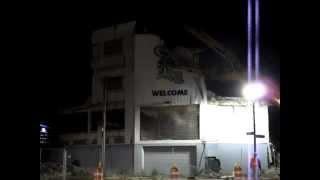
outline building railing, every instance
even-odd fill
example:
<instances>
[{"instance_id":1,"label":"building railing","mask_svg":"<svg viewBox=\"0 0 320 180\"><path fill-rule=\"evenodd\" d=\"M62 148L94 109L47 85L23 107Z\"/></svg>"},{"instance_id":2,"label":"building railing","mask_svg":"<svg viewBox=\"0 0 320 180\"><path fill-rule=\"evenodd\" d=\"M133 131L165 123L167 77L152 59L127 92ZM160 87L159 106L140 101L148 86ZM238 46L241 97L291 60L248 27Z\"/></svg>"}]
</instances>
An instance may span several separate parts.
<instances>
[{"instance_id":1,"label":"building railing","mask_svg":"<svg viewBox=\"0 0 320 180\"><path fill-rule=\"evenodd\" d=\"M92 63L92 67L97 70L108 68L120 68L124 67L125 63L125 60L124 55L120 54L115 54L115 55L108 57L101 57L97 59L93 59Z\"/></svg>"},{"instance_id":2,"label":"building railing","mask_svg":"<svg viewBox=\"0 0 320 180\"><path fill-rule=\"evenodd\" d=\"M101 144L102 137L100 137L101 133L100 135L101 132L93 132L89 133L85 132L80 132L82 133L70 133L61 135L60 137L64 144L71 145L75 145L94 144ZM109 144L121 144L125 143L125 139L124 130L111 130L106 133L106 143Z\"/></svg>"}]
</instances>

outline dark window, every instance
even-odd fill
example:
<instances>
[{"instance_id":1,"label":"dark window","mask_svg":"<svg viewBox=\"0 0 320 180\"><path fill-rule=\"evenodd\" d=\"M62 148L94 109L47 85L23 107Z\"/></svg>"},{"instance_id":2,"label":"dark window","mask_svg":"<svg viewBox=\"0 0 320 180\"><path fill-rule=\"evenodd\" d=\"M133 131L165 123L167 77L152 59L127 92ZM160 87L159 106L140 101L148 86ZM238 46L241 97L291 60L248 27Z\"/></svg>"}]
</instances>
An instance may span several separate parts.
<instances>
[{"instance_id":1,"label":"dark window","mask_svg":"<svg viewBox=\"0 0 320 180\"><path fill-rule=\"evenodd\" d=\"M125 139L124 141L124 136L116 136L118 137L114 137L114 142L115 144L119 144L124 143Z\"/></svg>"},{"instance_id":2,"label":"dark window","mask_svg":"<svg viewBox=\"0 0 320 180\"><path fill-rule=\"evenodd\" d=\"M94 141L93 139L91 143L93 144L97 144L97 139L94 139Z\"/></svg>"},{"instance_id":3,"label":"dark window","mask_svg":"<svg viewBox=\"0 0 320 180\"><path fill-rule=\"evenodd\" d=\"M125 118L125 114L124 109L116 109L112 110L108 110L107 115L107 129L115 129L119 130L124 129Z\"/></svg>"},{"instance_id":4,"label":"dark window","mask_svg":"<svg viewBox=\"0 0 320 180\"><path fill-rule=\"evenodd\" d=\"M101 45L100 43L95 43L97 44L93 44L93 48L92 53L94 54L92 54L94 59L97 60L95 59L100 59Z\"/></svg>"},{"instance_id":5,"label":"dark window","mask_svg":"<svg viewBox=\"0 0 320 180\"><path fill-rule=\"evenodd\" d=\"M108 137L106 137L105 142L106 144L110 144L110 138Z\"/></svg>"},{"instance_id":6,"label":"dark window","mask_svg":"<svg viewBox=\"0 0 320 180\"><path fill-rule=\"evenodd\" d=\"M105 83L105 87L109 90L116 90L123 89L123 85L122 81L123 81L122 77L109 77L104 79Z\"/></svg>"},{"instance_id":7,"label":"dark window","mask_svg":"<svg viewBox=\"0 0 320 180\"><path fill-rule=\"evenodd\" d=\"M141 125L141 140L163 140L167 139L178 140L199 139L199 105L185 105L181 106L174 106L152 107L142 107L140 115Z\"/></svg>"},{"instance_id":8,"label":"dark window","mask_svg":"<svg viewBox=\"0 0 320 180\"><path fill-rule=\"evenodd\" d=\"M116 54L118 54L122 52L122 40L120 39L117 39L113 40L104 42L104 56L110 56Z\"/></svg>"},{"instance_id":9,"label":"dark window","mask_svg":"<svg viewBox=\"0 0 320 180\"><path fill-rule=\"evenodd\" d=\"M65 115L58 120L60 120L58 125L57 126L59 131L62 131L62 133L72 133L83 132L87 132L87 122L88 116L87 112L79 112L77 113Z\"/></svg>"},{"instance_id":10,"label":"dark window","mask_svg":"<svg viewBox=\"0 0 320 180\"><path fill-rule=\"evenodd\" d=\"M84 139L80 140L75 140L74 139L73 144L77 145L80 145L87 144L87 141Z\"/></svg>"},{"instance_id":11,"label":"dark window","mask_svg":"<svg viewBox=\"0 0 320 180\"><path fill-rule=\"evenodd\" d=\"M101 125L101 123L103 120L103 115L102 111L94 111L96 112L92 112L91 115L91 131L97 131L99 125Z\"/></svg>"},{"instance_id":12,"label":"dark window","mask_svg":"<svg viewBox=\"0 0 320 180\"><path fill-rule=\"evenodd\" d=\"M124 88L122 86L122 77L111 77L113 78L108 78L107 81L107 89L113 90L116 89L120 89Z\"/></svg>"},{"instance_id":13,"label":"dark window","mask_svg":"<svg viewBox=\"0 0 320 180\"><path fill-rule=\"evenodd\" d=\"M107 130L111 130L109 129L116 130L123 130L125 127L125 110L123 109L115 109L111 110L108 110L107 112L107 116L106 120L107 124ZM100 115L97 114L97 118L98 117L95 122L95 124L96 128L101 125L102 127L103 123L103 112L101 111L96 113L100 113Z\"/></svg>"}]
</instances>

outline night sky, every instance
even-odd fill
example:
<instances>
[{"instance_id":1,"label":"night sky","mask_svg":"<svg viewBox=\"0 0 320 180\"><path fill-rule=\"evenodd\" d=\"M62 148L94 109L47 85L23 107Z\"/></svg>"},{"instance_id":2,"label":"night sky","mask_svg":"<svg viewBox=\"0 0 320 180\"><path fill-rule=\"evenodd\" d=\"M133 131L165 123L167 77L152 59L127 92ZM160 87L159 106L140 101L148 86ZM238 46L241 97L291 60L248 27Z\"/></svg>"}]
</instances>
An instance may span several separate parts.
<instances>
[{"instance_id":1,"label":"night sky","mask_svg":"<svg viewBox=\"0 0 320 180\"><path fill-rule=\"evenodd\" d=\"M142 8L138 15L123 15L122 11L109 12L110 7L103 10L92 11L63 8L53 11L45 21L41 23L38 34L43 38L38 48L42 50L42 61L38 62L31 70L37 79L37 88L34 88L34 94L32 110L33 118L39 121L46 121L53 125L59 111L65 108L80 105L84 103L91 92L91 78L92 72L90 64L91 56L91 45L90 40L92 31L118 23L127 22L136 19L138 27L161 35L168 45L191 44L199 44L199 42L183 30L183 26L187 25L202 29L225 45L228 49L232 50L244 63L246 56L246 1L238 1L231 0L227 1L210 3L212 5L199 4L192 9L191 7L186 8L182 7L168 7L158 10L146 9ZM261 70L264 75L269 77L273 80L280 86L280 60L279 43L280 39L278 26L279 22L278 17L279 16L276 1L261 1ZM279 127L280 121L279 108L273 108L273 115L270 123L278 139L279 137Z\"/></svg>"}]
</instances>

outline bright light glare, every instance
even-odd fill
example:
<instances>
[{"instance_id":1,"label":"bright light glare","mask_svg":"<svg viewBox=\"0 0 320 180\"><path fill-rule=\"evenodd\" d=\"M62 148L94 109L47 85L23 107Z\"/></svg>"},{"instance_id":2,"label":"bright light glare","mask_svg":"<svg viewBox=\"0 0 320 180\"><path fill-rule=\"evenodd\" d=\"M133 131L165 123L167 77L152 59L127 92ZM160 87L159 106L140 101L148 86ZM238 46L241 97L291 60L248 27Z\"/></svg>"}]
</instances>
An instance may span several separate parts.
<instances>
[{"instance_id":1,"label":"bright light glare","mask_svg":"<svg viewBox=\"0 0 320 180\"><path fill-rule=\"evenodd\" d=\"M277 98L275 99L278 104L280 105L280 98Z\"/></svg>"},{"instance_id":2,"label":"bright light glare","mask_svg":"<svg viewBox=\"0 0 320 180\"><path fill-rule=\"evenodd\" d=\"M236 106L227 106L205 105L200 105L200 139L209 142L225 143L244 144L253 144L253 139L252 135L247 135L247 132L253 131L252 126L252 108L248 107ZM257 134L265 135L267 137L257 139L257 144L263 143L267 143L268 141L269 128L268 123L268 113L267 106L260 106L258 103L256 106L256 130Z\"/></svg>"},{"instance_id":3,"label":"bright light glare","mask_svg":"<svg viewBox=\"0 0 320 180\"><path fill-rule=\"evenodd\" d=\"M244 86L243 91L243 96L247 99L253 101L263 97L266 93L266 89L265 85L260 82L253 82L255 83L250 83Z\"/></svg>"},{"instance_id":4,"label":"bright light glare","mask_svg":"<svg viewBox=\"0 0 320 180\"><path fill-rule=\"evenodd\" d=\"M47 131L45 128L41 128L41 132L44 133L48 132Z\"/></svg>"}]
</instances>

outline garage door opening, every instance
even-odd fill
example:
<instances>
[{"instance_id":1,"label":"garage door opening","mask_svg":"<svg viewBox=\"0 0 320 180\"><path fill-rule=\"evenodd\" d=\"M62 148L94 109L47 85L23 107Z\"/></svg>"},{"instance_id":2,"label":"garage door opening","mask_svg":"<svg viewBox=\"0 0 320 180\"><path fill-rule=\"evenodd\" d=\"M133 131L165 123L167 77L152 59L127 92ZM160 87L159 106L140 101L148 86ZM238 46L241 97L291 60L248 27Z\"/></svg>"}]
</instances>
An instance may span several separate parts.
<instances>
[{"instance_id":1,"label":"garage door opening","mask_svg":"<svg viewBox=\"0 0 320 180\"><path fill-rule=\"evenodd\" d=\"M173 163L176 163L177 167L179 168L180 172L183 176L190 176L193 168L196 166L196 147L192 146L185 146L159 147L153 146L151 147L145 147L143 148L144 152L144 169L147 174L149 174L154 170L155 170L161 174L168 175L169 175L170 169L172 167Z\"/></svg>"}]
</instances>

